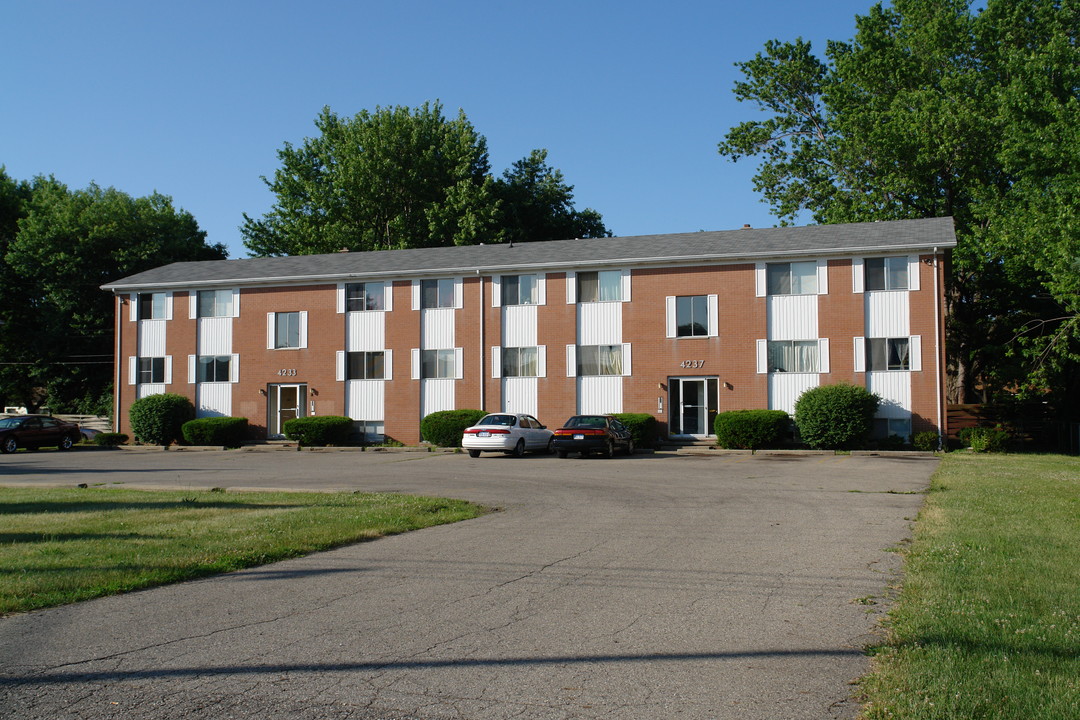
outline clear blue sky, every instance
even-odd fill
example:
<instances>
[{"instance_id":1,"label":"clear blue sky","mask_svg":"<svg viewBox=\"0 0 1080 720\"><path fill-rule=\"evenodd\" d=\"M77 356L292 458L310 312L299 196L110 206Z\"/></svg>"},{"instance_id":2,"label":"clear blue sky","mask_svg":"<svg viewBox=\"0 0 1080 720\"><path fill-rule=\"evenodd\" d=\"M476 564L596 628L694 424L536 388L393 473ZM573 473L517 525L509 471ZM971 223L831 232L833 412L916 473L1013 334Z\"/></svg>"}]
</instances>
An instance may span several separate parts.
<instances>
[{"instance_id":1,"label":"clear blue sky","mask_svg":"<svg viewBox=\"0 0 1080 720\"><path fill-rule=\"evenodd\" d=\"M823 54L825 39L851 39L855 14L866 14L870 0L773 0L636 2L632 0L563 2L367 0L286 2L194 1L189 2L0 0L0 60L5 72L0 91L0 162L16 180L51 174L74 189L94 182L140 196L157 190L194 215L211 242L224 242L233 258L247 256L238 228L245 212L257 218L270 209L274 198L261 180L279 167L276 152L286 141L296 144L315 133L313 120L324 105L348 117L363 109L440 100L449 116L461 108L487 141L493 171L498 174L536 147L548 148L550 161L575 188L576 206L597 209L616 236L769 226L776 223L752 188L753 161L731 162L717 155L716 144L731 126L759 115L755 107L734 100L735 62L750 59L770 39L807 38Z\"/></svg>"}]
</instances>

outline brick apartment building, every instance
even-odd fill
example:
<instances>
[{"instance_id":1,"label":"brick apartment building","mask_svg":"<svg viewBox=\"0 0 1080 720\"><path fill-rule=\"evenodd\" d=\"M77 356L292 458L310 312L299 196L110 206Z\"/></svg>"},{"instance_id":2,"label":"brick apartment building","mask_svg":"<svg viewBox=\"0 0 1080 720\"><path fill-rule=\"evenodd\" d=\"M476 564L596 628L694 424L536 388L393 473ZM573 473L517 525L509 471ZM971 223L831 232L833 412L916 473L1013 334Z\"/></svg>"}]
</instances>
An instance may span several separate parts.
<instances>
[{"instance_id":1,"label":"brick apartment building","mask_svg":"<svg viewBox=\"0 0 1080 720\"><path fill-rule=\"evenodd\" d=\"M527 412L555 427L574 413L637 412L653 414L670 437L706 438L716 412L754 408L792 409L806 388L841 382L863 385L883 398L874 432L907 436L923 430L945 431L943 291L947 254L956 244L951 217L935 219L388 251L177 263L127 277L102 287L116 295L116 430L129 433L128 409L136 398L164 391L188 396L202 416L246 416L257 439L280 437L284 420L303 415L348 415L370 441L390 437L408 444L418 443L420 418L433 411L459 408Z\"/></svg>"}]
</instances>

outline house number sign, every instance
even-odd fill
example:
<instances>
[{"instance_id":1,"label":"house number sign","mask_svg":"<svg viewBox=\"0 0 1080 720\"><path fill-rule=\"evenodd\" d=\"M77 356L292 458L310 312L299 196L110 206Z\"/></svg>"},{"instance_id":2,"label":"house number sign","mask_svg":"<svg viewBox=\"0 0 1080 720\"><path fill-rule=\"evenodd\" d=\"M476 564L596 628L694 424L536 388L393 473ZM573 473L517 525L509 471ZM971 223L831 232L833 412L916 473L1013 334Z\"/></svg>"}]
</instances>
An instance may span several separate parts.
<instances>
[{"instance_id":1,"label":"house number sign","mask_svg":"<svg viewBox=\"0 0 1080 720\"><path fill-rule=\"evenodd\" d=\"M298 374L296 369L280 369L276 372L278 376L289 377L294 377Z\"/></svg>"},{"instance_id":2,"label":"house number sign","mask_svg":"<svg viewBox=\"0 0 1080 720\"><path fill-rule=\"evenodd\" d=\"M685 360L680 363L680 367L686 369L700 369L704 367L704 360Z\"/></svg>"}]
</instances>

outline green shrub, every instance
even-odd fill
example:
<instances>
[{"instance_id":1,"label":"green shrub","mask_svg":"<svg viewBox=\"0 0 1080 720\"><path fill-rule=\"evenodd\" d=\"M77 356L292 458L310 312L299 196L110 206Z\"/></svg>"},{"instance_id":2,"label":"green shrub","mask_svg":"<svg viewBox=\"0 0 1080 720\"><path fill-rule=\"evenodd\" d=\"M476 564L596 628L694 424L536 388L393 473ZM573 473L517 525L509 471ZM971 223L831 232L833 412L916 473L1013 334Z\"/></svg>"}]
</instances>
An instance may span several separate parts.
<instances>
[{"instance_id":1,"label":"green shrub","mask_svg":"<svg viewBox=\"0 0 1080 720\"><path fill-rule=\"evenodd\" d=\"M113 447L127 443L129 438L126 434L109 432L99 433L93 437L94 444L104 447Z\"/></svg>"},{"instance_id":2,"label":"green shrub","mask_svg":"<svg viewBox=\"0 0 1080 720\"><path fill-rule=\"evenodd\" d=\"M630 430L634 446L638 448L655 448L658 440L657 421L655 417L646 413L616 413L612 415Z\"/></svg>"},{"instance_id":3,"label":"green shrub","mask_svg":"<svg viewBox=\"0 0 1080 720\"><path fill-rule=\"evenodd\" d=\"M179 442L182 437L182 427L185 422L194 419L195 411L193 404L187 397L176 394L155 394L137 400L132 404L129 415L134 436L142 443L161 445L168 445L175 441Z\"/></svg>"},{"instance_id":4,"label":"green shrub","mask_svg":"<svg viewBox=\"0 0 1080 720\"><path fill-rule=\"evenodd\" d=\"M813 449L849 449L862 446L871 430L873 417L880 403L879 397L864 388L848 384L818 386L805 391L796 402L794 420L803 441Z\"/></svg>"},{"instance_id":5,"label":"green shrub","mask_svg":"<svg viewBox=\"0 0 1080 720\"><path fill-rule=\"evenodd\" d=\"M738 410L719 413L714 420L714 429L719 447L730 449L757 449L779 445L788 433L790 425L790 417L786 412L778 410L762 410Z\"/></svg>"},{"instance_id":6,"label":"green shrub","mask_svg":"<svg viewBox=\"0 0 1080 720\"><path fill-rule=\"evenodd\" d=\"M182 426L182 431L185 442L192 445L234 447L240 447L246 438L248 430L248 418L230 417L207 417L189 421Z\"/></svg>"},{"instance_id":7,"label":"green shrub","mask_svg":"<svg viewBox=\"0 0 1080 720\"><path fill-rule=\"evenodd\" d=\"M916 450L925 451L935 451L938 449L939 441L938 433L934 431L922 431L914 435L913 444Z\"/></svg>"},{"instance_id":8,"label":"green shrub","mask_svg":"<svg viewBox=\"0 0 1080 720\"><path fill-rule=\"evenodd\" d=\"M971 428L967 436L971 449L975 451L984 453L989 452L1005 452L1011 436L1006 429L999 425L994 427L979 427Z\"/></svg>"},{"instance_id":9,"label":"green shrub","mask_svg":"<svg viewBox=\"0 0 1080 720\"><path fill-rule=\"evenodd\" d=\"M310 447L331 445L338 446L348 445L350 436L353 430L353 420L347 417L337 416L306 416L285 421L283 425L283 431L286 438L296 441L301 445Z\"/></svg>"},{"instance_id":10,"label":"green shrub","mask_svg":"<svg viewBox=\"0 0 1080 720\"><path fill-rule=\"evenodd\" d=\"M422 418L420 426L423 439L434 445L442 447L460 447L464 430L478 421L487 414L483 411L467 409L434 412Z\"/></svg>"}]
</instances>

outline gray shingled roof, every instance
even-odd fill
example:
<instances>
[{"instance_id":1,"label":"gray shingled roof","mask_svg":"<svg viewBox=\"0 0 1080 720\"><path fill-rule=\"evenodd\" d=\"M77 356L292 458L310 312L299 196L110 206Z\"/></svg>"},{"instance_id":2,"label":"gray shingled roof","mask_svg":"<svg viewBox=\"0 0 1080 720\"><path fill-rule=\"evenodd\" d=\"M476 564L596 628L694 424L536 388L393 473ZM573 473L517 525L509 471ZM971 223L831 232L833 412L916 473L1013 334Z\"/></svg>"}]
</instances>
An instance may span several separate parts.
<instances>
[{"instance_id":1,"label":"gray shingled roof","mask_svg":"<svg viewBox=\"0 0 1080 720\"><path fill-rule=\"evenodd\" d=\"M116 291L150 288L325 282L370 278L568 269L610 266L672 265L717 261L730 262L817 256L854 256L865 254L922 251L956 246L952 218L940 218L852 224L771 228L524 243L469 246L175 263L112 281L101 288Z\"/></svg>"}]
</instances>

